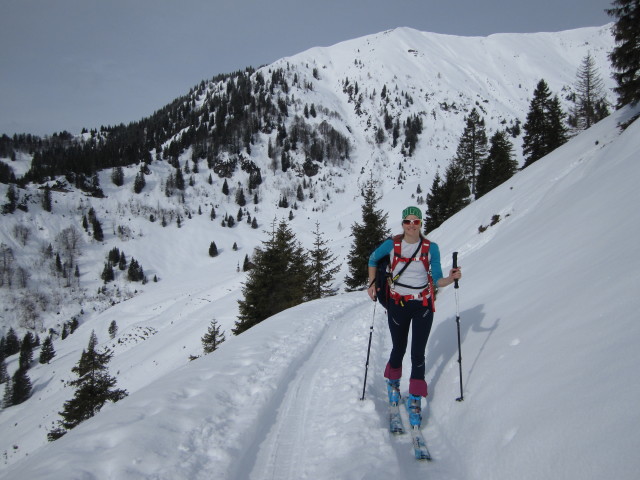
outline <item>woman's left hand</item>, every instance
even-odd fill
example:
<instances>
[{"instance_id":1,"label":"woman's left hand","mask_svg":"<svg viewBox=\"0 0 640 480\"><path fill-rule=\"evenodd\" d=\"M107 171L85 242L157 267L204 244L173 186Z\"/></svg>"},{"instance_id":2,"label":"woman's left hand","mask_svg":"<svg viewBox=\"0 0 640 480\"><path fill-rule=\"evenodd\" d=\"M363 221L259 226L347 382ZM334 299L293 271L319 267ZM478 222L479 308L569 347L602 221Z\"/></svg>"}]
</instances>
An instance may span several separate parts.
<instances>
[{"instance_id":1,"label":"woman's left hand","mask_svg":"<svg viewBox=\"0 0 640 480\"><path fill-rule=\"evenodd\" d=\"M450 272L449 277L453 280L457 280L461 279L462 275L461 271L461 267L457 267L450 270Z\"/></svg>"}]
</instances>

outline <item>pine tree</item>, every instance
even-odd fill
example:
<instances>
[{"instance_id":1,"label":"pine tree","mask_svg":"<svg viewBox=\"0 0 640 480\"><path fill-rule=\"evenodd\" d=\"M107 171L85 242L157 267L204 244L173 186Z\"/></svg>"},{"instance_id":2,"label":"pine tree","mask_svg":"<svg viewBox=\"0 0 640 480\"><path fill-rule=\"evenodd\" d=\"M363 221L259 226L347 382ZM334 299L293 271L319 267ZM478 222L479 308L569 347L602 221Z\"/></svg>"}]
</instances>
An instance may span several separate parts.
<instances>
[{"instance_id":1,"label":"pine tree","mask_svg":"<svg viewBox=\"0 0 640 480\"><path fill-rule=\"evenodd\" d=\"M111 339L114 339L117 333L118 329L117 325L116 320L112 320L112 321L110 324L108 331L108 333Z\"/></svg>"},{"instance_id":2,"label":"pine tree","mask_svg":"<svg viewBox=\"0 0 640 480\"><path fill-rule=\"evenodd\" d=\"M604 93L604 84L596 69L595 63L589 52L584 59L577 73L576 92L574 101L574 105L569 116L568 122L574 129L578 131L586 129L609 115L608 107L606 97Z\"/></svg>"},{"instance_id":3,"label":"pine tree","mask_svg":"<svg viewBox=\"0 0 640 480\"><path fill-rule=\"evenodd\" d=\"M136 175L133 187L134 193L138 194L142 192L142 191L146 185L146 182L145 177L142 171L139 171Z\"/></svg>"},{"instance_id":4,"label":"pine tree","mask_svg":"<svg viewBox=\"0 0 640 480\"><path fill-rule=\"evenodd\" d=\"M9 376L6 364L4 357L0 357L0 384L4 384L10 380L10 376Z\"/></svg>"},{"instance_id":5,"label":"pine tree","mask_svg":"<svg viewBox=\"0 0 640 480\"><path fill-rule=\"evenodd\" d=\"M33 350L34 342L33 335L29 331L23 338L21 345L19 360L19 368L21 369L28 370L31 366L33 359Z\"/></svg>"},{"instance_id":6,"label":"pine tree","mask_svg":"<svg viewBox=\"0 0 640 480\"><path fill-rule=\"evenodd\" d=\"M438 227L443 223L445 219L444 215L445 201L443 197L442 184L442 180L438 172L436 172L430 191L427 195L426 203L427 207L425 214L424 229L425 235Z\"/></svg>"},{"instance_id":7,"label":"pine tree","mask_svg":"<svg viewBox=\"0 0 640 480\"><path fill-rule=\"evenodd\" d=\"M547 138L547 143L548 153L549 153L563 145L568 139L568 132L565 124L566 114L562 109L558 96L556 95L549 101L548 112L546 116L548 125Z\"/></svg>"},{"instance_id":8,"label":"pine tree","mask_svg":"<svg viewBox=\"0 0 640 480\"><path fill-rule=\"evenodd\" d=\"M225 337L224 333L221 328L216 319L213 319L209 327L207 332L201 339L205 355L211 353L217 349L221 343L225 341Z\"/></svg>"},{"instance_id":9,"label":"pine tree","mask_svg":"<svg viewBox=\"0 0 640 480\"><path fill-rule=\"evenodd\" d=\"M373 250L389 236L390 232L387 226L387 214L375 209L376 203L379 199L376 190L376 183L370 178L362 192L364 203L362 207L362 224L355 222L352 226L353 243L350 250L348 260L349 273L345 279L346 289L352 291L366 286L368 279L368 259Z\"/></svg>"},{"instance_id":10,"label":"pine tree","mask_svg":"<svg viewBox=\"0 0 640 480\"><path fill-rule=\"evenodd\" d=\"M487 154L488 144L484 120L474 107L469 116L465 118L466 124L458 145L455 160L460 165L469 184L472 194L475 194L476 188L476 180L477 174Z\"/></svg>"},{"instance_id":11,"label":"pine tree","mask_svg":"<svg viewBox=\"0 0 640 480\"><path fill-rule=\"evenodd\" d=\"M541 79L534 92L534 94L524 127L525 133L523 140L523 151L525 158L525 166L531 164L549 153L546 146L546 127L545 116L548 104L551 94L545 81Z\"/></svg>"},{"instance_id":12,"label":"pine tree","mask_svg":"<svg viewBox=\"0 0 640 480\"><path fill-rule=\"evenodd\" d=\"M545 81L540 80L534 92L534 96L531 102L530 107L524 127L525 134L523 138L523 151L525 158L525 167L535 162L566 142L567 138L567 130L563 123L565 115L560 106L558 96L553 97Z\"/></svg>"},{"instance_id":13,"label":"pine tree","mask_svg":"<svg viewBox=\"0 0 640 480\"><path fill-rule=\"evenodd\" d=\"M251 269L253 265L251 263L248 255L245 255L245 257L243 263L242 271L245 272L246 272Z\"/></svg>"},{"instance_id":14,"label":"pine tree","mask_svg":"<svg viewBox=\"0 0 640 480\"><path fill-rule=\"evenodd\" d=\"M178 164L178 168L176 168L175 175L175 185L178 190L184 190L185 188L185 181L181 170Z\"/></svg>"},{"instance_id":15,"label":"pine tree","mask_svg":"<svg viewBox=\"0 0 640 480\"><path fill-rule=\"evenodd\" d=\"M54 358L56 354L54 349L52 336L50 334L45 340L42 345L39 357L39 364L47 364Z\"/></svg>"},{"instance_id":16,"label":"pine tree","mask_svg":"<svg viewBox=\"0 0 640 480\"><path fill-rule=\"evenodd\" d=\"M10 377L9 380L5 382L5 387L2 402L2 408L5 409L11 407L13 404L13 382Z\"/></svg>"},{"instance_id":17,"label":"pine tree","mask_svg":"<svg viewBox=\"0 0 640 480\"><path fill-rule=\"evenodd\" d=\"M101 274L101 278L104 282L106 284L115 279L115 274L113 270L113 268L109 262L106 262L103 270Z\"/></svg>"},{"instance_id":18,"label":"pine tree","mask_svg":"<svg viewBox=\"0 0 640 480\"><path fill-rule=\"evenodd\" d=\"M144 272L142 267L136 260L132 258L127 272L127 277L129 281L144 281Z\"/></svg>"},{"instance_id":19,"label":"pine tree","mask_svg":"<svg viewBox=\"0 0 640 480\"><path fill-rule=\"evenodd\" d=\"M126 255L123 253L125 252L121 252L119 257L117 261L118 265L118 269L121 271L123 271L127 268L127 264Z\"/></svg>"},{"instance_id":20,"label":"pine tree","mask_svg":"<svg viewBox=\"0 0 640 480\"><path fill-rule=\"evenodd\" d=\"M306 300L305 296L309 270L307 256L300 244L286 222L282 219L276 231L275 226L269 238L262 246L255 249L253 265L247 276L247 280L242 289L244 299L239 301L239 314L238 319L232 332L237 335L256 325L268 317L299 304Z\"/></svg>"},{"instance_id":21,"label":"pine tree","mask_svg":"<svg viewBox=\"0 0 640 480\"><path fill-rule=\"evenodd\" d=\"M111 359L113 354L109 352L100 352L96 351L97 337L92 331L87 350L83 350L81 357L77 364L72 368L72 372L76 374L78 378L67 383L76 388L74 397L64 403L63 411L59 413L62 418L59 422L59 426L48 434L48 439L52 441L62 436L69 430L98 413L107 401L116 402L127 396L127 391L120 389L115 389L116 379L109 375L107 365Z\"/></svg>"},{"instance_id":22,"label":"pine tree","mask_svg":"<svg viewBox=\"0 0 640 480\"><path fill-rule=\"evenodd\" d=\"M236 203L241 207L246 205L246 199L244 193L243 188L239 187L236 192L235 199Z\"/></svg>"},{"instance_id":23,"label":"pine tree","mask_svg":"<svg viewBox=\"0 0 640 480\"><path fill-rule=\"evenodd\" d=\"M445 171L445 177L443 182L438 189L438 195L441 201L438 211L440 218L440 224L461 210L470 203L470 191L462 169L456 161L452 161ZM425 234L428 233L425 224Z\"/></svg>"},{"instance_id":24,"label":"pine tree","mask_svg":"<svg viewBox=\"0 0 640 480\"><path fill-rule=\"evenodd\" d=\"M613 29L616 45L609 57L615 70L613 75L618 86L614 89L618 95L618 107L629 104L636 105L640 100L640 2L636 0L613 0L613 8L607 10L608 14L616 19Z\"/></svg>"},{"instance_id":25,"label":"pine tree","mask_svg":"<svg viewBox=\"0 0 640 480\"><path fill-rule=\"evenodd\" d=\"M488 156L479 171L476 197L479 198L514 175L518 168L517 160L513 156L513 146L509 140L506 131L498 131L491 138L491 145Z\"/></svg>"},{"instance_id":26,"label":"pine tree","mask_svg":"<svg viewBox=\"0 0 640 480\"><path fill-rule=\"evenodd\" d=\"M113 184L119 187L121 187L124 183L124 172L122 167L121 166L117 166L112 169L111 179Z\"/></svg>"},{"instance_id":27,"label":"pine tree","mask_svg":"<svg viewBox=\"0 0 640 480\"><path fill-rule=\"evenodd\" d=\"M44 210L48 212L52 212L52 205L51 190L48 184L44 186L44 189L42 199L42 206Z\"/></svg>"},{"instance_id":28,"label":"pine tree","mask_svg":"<svg viewBox=\"0 0 640 480\"><path fill-rule=\"evenodd\" d=\"M215 257L218 255L218 251L217 246L214 241L212 241L209 248L209 256L211 257Z\"/></svg>"},{"instance_id":29,"label":"pine tree","mask_svg":"<svg viewBox=\"0 0 640 480\"><path fill-rule=\"evenodd\" d=\"M319 222L316 222L316 230L313 232L315 237L314 242L314 248L309 251L310 266L309 290L307 295L309 299L317 299L336 294L337 289L332 286L336 273L340 270L340 265L334 266L336 258L326 246L328 242L322 236L320 229Z\"/></svg>"},{"instance_id":30,"label":"pine tree","mask_svg":"<svg viewBox=\"0 0 640 480\"><path fill-rule=\"evenodd\" d=\"M26 369L18 368L13 376L12 389L11 405L18 405L30 398L32 391L32 385Z\"/></svg>"},{"instance_id":31,"label":"pine tree","mask_svg":"<svg viewBox=\"0 0 640 480\"><path fill-rule=\"evenodd\" d=\"M13 327L11 327L8 332L6 337L5 344L5 350L6 358L19 352L21 343Z\"/></svg>"},{"instance_id":32,"label":"pine tree","mask_svg":"<svg viewBox=\"0 0 640 480\"><path fill-rule=\"evenodd\" d=\"M93 231L93 235L94 239L98 241L102 241L104 240L104 236L101 224L99 220L95 217L93 217L92 222Z\"/></svg>"}]
</instances>

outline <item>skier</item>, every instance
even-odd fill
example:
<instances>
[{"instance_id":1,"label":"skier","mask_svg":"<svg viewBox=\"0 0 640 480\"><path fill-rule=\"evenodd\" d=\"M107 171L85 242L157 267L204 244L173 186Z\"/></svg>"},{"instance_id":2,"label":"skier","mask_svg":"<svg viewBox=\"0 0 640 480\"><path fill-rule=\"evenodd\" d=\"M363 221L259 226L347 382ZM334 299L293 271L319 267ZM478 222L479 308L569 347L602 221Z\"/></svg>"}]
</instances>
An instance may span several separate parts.
<instances>
[{"instance_id":1,"label":"skier","mask_svg":"<svg viewBox=\"0 0 640 480\"><path fill-rule=\"evenodd\" d=\"M402 374L402 362L407 348L409 328L412 328L411 362L412 366L409 384L409 395L407 399L407 407L412 427L419 427L421 423L421 398L427 396L427 384L425 380L425 351L433 320L434 304L434 284L441 288L451 284L462 277L460 268L451 269L448 277L443 277L438 244L426 240L421 231L422 211L413 205L402 210L402 223L403 233L385 241L371 254L368 264L369 287L367 292L372 300L376 300L377 293L375 281L377 263L386 256L391 256L391 270L390 298L387 311L389 328L392 341L392 350L384 374L386 379L390 404L397 405L400 398L399 387Z\"/></svg>"}]
</instances>

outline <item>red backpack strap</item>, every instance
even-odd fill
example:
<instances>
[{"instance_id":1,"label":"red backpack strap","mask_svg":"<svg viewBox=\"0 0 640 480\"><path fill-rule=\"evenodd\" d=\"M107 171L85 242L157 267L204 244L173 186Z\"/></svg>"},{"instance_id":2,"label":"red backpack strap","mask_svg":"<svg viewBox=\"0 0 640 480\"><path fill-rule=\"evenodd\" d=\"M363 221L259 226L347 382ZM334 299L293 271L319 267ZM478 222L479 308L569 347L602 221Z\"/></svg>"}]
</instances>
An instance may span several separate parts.
<instances>
[{"instance_id":1,"label":"red backpack strap","mask_svg":"<svg viewBox=\"0 0 640 480\"><path fill-rule=\"evenodd\" d=\"M423 240L421 252L421 260L423 263L427 271L430 274L431 269L430 264L429 249L430 251L430 242L427 238L423 238Z\"/></svg>"},{"instance_id":2,"label":"red backpack strap","mask_svg":"<svg viewBox=\"0 0 640 480\"><path fill-rule=\"evenodd\" d=\"M400 260L401 256L401 248L402 244L403 234L399 234L392 238L393 244L393 259L391 263L390 271L393 272Z\"/></svg>"}]
</instances>

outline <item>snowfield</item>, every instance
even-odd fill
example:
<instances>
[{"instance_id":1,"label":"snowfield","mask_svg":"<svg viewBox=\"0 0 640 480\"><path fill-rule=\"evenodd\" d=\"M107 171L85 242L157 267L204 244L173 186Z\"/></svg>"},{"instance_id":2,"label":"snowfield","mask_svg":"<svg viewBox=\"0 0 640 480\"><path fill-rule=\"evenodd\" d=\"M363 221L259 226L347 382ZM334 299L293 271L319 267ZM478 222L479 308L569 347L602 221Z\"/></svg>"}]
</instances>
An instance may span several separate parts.
<instances>
[{"instance_id":1,"label":"snowfield","mask_svg":"<svg viewBox=\"0 0 640 480\"><path fill-rule=\"evenodd\" d=\"M114 187L106 170L99 174L106 198L98 200L74 191L54 193L54 215L44 212L34 199L28 211L0 217L0 241L31 259L33 270L41 267L41 241L51 242L64 226L80 226L81 213L93 206L102 221L106 240L99 243L86 234L79 266L85 294L51 308L43 318L47 327L67 321L82 310L80 328L66 339L54 341L56 356L48 365L35 364L28 372L34 389L30 400L0 411L0 480L33 480L375 480L427 478L435 480L636 480L639 470L640 422L638 368L640 364L640 254L639 120L622 133L617 126L640 114L638 107L621 109L459 212L428 237L439 244L445 275L457 250L464 275L457 293L461 321L463 402L455 402L460 394L454 287L441 289L426 356L429 390L423 431L434 461L415 462L409 435L394 437L388 431L386 389L382 375L391 347L384 310L361 292L343 293L283 311L237 337L232 335L246 274L237 268L268 236L272 223L286 217L290 210L276 208L283 188L293 190L301 180L291 171L270 170L260 191L261 203L246 208L261 223L258 231L241 221L233 229L220 226L222 217L238 213L238 204L221 193L222 178L206 184L209 171L201 171L183 200L166 197L161 186L172 168L166 161L154 161L143 194L134 197L130 188L139 166L125 168L125 188ZM433 177L453 155L468 111L478 104L492 133L524 117L536 82L544 75L555 95L575 80L576 68L589 50L602 67L612 41L607 26L553 34L501 35L465 39L400 29L305 52L272 64L310 79L315 67L321 77L296 105L315 102L327 110L314 121L330 119L341 132L351 132L352 151L348 163L325 166L290 221L291 228L303 246L311 249L316 221L342 266L335 283L342 293L353 223L361 221L361 185L371 176L381 181L380 209L389 213L389 227L398 234L401 210L428 193ZM109 403L96 415L51 444L45 439L74 390L65 384L94 330L100 346L115 352L108 369L130 396L115 404ZM382 82L392 94L389 111L403 121L410 114L422 114L426 124L414 157L403 158L398 147L373 142ZM114 245L140 262L151 281L145 285L124 281L122 273L108 286L117 297L99 296L99 268ZM201 339L214 318L226 333L226 340L217 351L203 357ZM148 218L155 207L175 213L189 208L193 215L178 228L174 218L166 228ZM359 117L342 89L345 79L360 83L365 114ZM11 232L21 220L33 228L34 238L22 247ZM264 135L251 154L265 172L269 169ZM365 399L361 400L370 332L372 340ZM5 360L11 375L18 366L18 354ZM69 287L40 285L51 296ZM220 256L208 257L209 242L216 241ZM514 154L521 161L521 136L514 140ZM238 171L231 188L246 181L245 172ZM112 340L107 330L114 319L119 329ZM16 172L24 174L26 159L19 157ZM115 232L121 225L131 229L122 239ZM216 205L217 220L208 218L212 205ZM192 157L189 149L181 156L182 165ZM6 197L7 185L0 185L0 198Z\"/></svg>"},{"instance_id":2,"label":"snowfield","mask_svg":"<svg viewBox=\"0 0 640 480\"><path fill-rule=\"evenodd\" d=\"M220 302L229 308L238 297L237 289L216 281L214 265L193 269L190 279L168 280L106 311L74 335L83 336L119 317L127 329L155 325L159 333L115 357L109 369L118 372L119 386L132 390L127 398L103 410L59 440L37 448L26 458L6 467L0 479L374 479L427 477L435 479L634 479L640 466L637 454L640 416L636 403L640 387L637 381L640 273L637 239L640 232L637 154L640 149L640 124L638 120L621 134L616 125L640 110L621 109L459 213L430 236L441 246L444 270L450 268L451 251L458 251L464 274L459 291L465 402L455 402L459 394L454 288L442 290L427 351L428 407L425 412L424 433L435 461L426 464L414 461L409 436L393 437L388 433L385 383L381 375L391 346L384 312L359 291L303 304L274 316L236 338L232 336L215 352L162 375L163 367L194 347ZM366 398L360 401L370 326L374 325ZM20 405L3 413L3 431L19 416ZM480 234L477 229L497 213L501 221ZM36 380L35 397L48 388ZM200 317L200 330L194 335L195 317ZM61 404L71 391L56 394ZM403 204L388 205L393 213Z\"/></svg>"}]
</instances>

